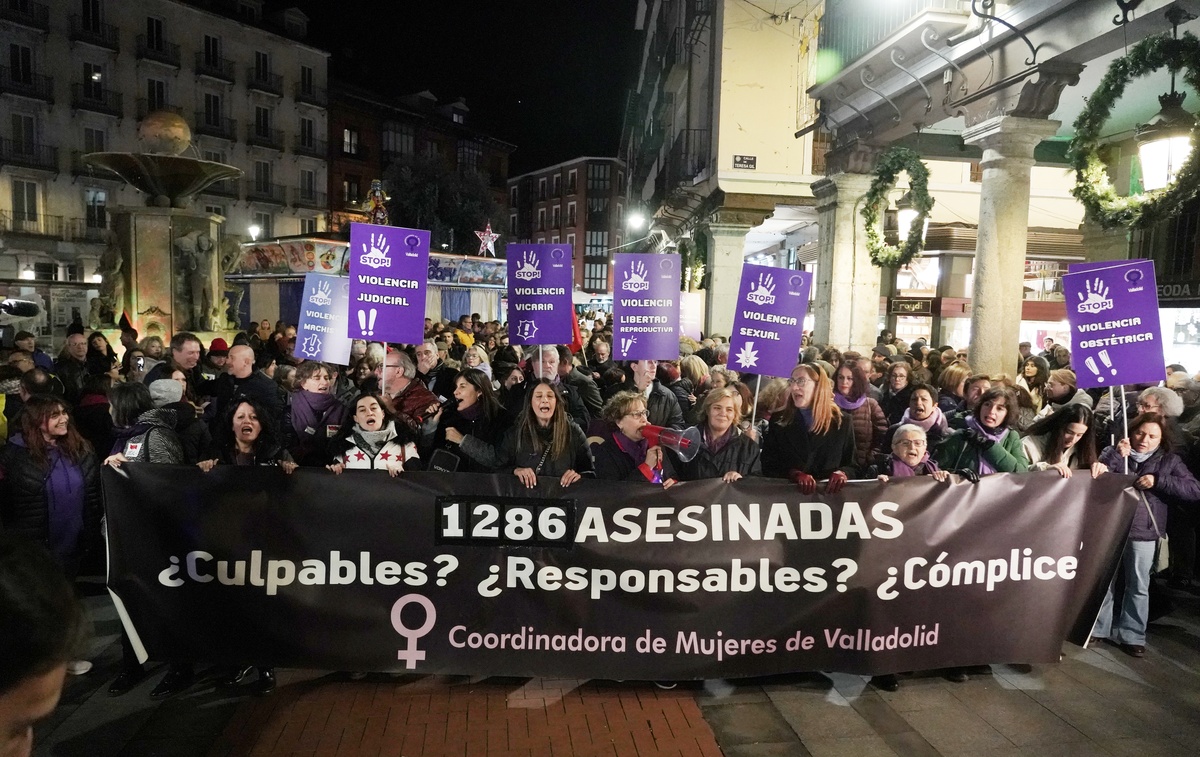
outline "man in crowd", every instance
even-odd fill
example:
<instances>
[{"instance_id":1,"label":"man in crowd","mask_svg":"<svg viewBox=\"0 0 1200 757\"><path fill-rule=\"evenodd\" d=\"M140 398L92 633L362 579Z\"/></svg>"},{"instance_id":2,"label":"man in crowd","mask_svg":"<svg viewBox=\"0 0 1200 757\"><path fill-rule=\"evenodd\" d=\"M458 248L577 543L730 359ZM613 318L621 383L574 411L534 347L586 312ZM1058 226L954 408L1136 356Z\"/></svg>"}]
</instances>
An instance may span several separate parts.
<instances>
[{"instance_id":1,"label":"man in crowd","mask_svg":"<svg viewBox=\"0 0 1200 757\"><path fill-rule=\"evenodd\" d=\"M529 380L525 383L530 387L540 378L547 378L560 389L567 401L567 411L571 418L583 429L587 429L591 419L589 412L578 391L570 385L563 382L560 376L559 369L560 362L558 348L553 345L541 345L536 348L528 363Z\"/></svg>"},{"instance_id":2,"label":"man in crowd","mask_svg":"<svg viewBox=\"0 0 1200 757\"><path fill-rule=\"evenodd\" d=\"M677 399L671 390L661 385L656 377L658 360L640 360L630 362L634 386L646 398L647 420L652 425L680 429L684 428L684 418Z\"/></svg>"},{"instance_id":3,"label":"man in crowd","mask_svg":"<svg viewBox=\"0 0 1200 757\"><path fill-rule=\"evenodd\" d=\"M399 420L415 432L420 433L422 427L431 421L437 410L439 403L438 398L416 379L416 366L408 355L402 351L393 349L387 353L383 368L383 389L384 397Z\"/></svg>"},{"instance_id":4,"label":"man in crowd","mask_svg":"<svg viewBox=\"0 0 1200 757\"><path fill-rule=\"evenodd\" d=\"M598 387L594 380L573 364L572 356L569 348L563 345L558 345L557 350L559 360L557 372L562 383L572 388L579 396L591 417L599 417L603 408L603 401Z\"/></svg>"},{"instance_id":5,"label":"man in crowd","mask_svg":"<svg viewBox=\"0 0 1200 757\"><path fill-rule=\"evenodd\" d=\"M64 398L73 406L77 405L82 394L83 382L88 373L86 360L87 350L87 341L83 333L74 333L67 337L64 353L55 363L54 372L64 386Z\"/></svg>"},{"instance_id":6,"label":"man in crowd","mask_svg":"<svg viewBox=\"0 0 1200 757\"><path fill-rule=\"evenodd\" d=\"M205 394L210 394L216 398L216 419L222 419L231 403L240 395L248 396L261 402L270 412L277 425L283 420L283 404L275 382L264 373L255 370L255 356L253 351L248 345L237 345L230 350L226 364L226 371L211 382L205 382Z\"/></svg>"},{"instance_id":7,"label":"man in crowd","mask_svg":"<svg viewBox=\"0 0 1200 757\"><path fill-rule=\"evenodd\" d=\"M0 656L0 755L7 757L27 757L32 753L34 725L51 714L58 703L69 662L79 641L82 613L70 584L45 548L20 537L0 534L0 648L3 652Z\"/></svg>"},{"instance_id":8,"label":"man in crowd","mask_svg":"<svg viewBox=\"0 0 1200 757\"><path fill-rule=\"evenodd\" d=\"M1055 345L1054 340L1048 336L1043 339L1043 350L1039 355L1050 362L1053 362L1053 353Z\"/></svg>"},{"instance_id":9,"label":"man in crowd","mask_svg":"<svg viewBox=\"0 0 1200 757\"><path fill-rule=\"evenodd\" d=\"M142 382L148 386L157 380L164 378L170 378L175 369L179 369L187 376L193 387L199 387L203 379L198 369L201 356L201 342L195 335L189 332L180 332L173 335L170 341L170 359L158 364L147 373Z\"/></svg>"},{"instance_id":10,"label":"man in crowd","mask_svg":"<svg viewBox=\"0 0 1200 757\"><path fill-rule=\"evenodd\" d=\"M441 401L452 396L455 388L455 372L444 364L444 360L441 356L438 344L433 339L427 339L415 347L414 353L416 358L417 379Z\"/></svg>"},{"instance_id":11,"label":"man in crowd","mask_svg":"<svg viewBox=\"0 0 1200 757\"><path fill-rule=\"evenodd\" d=\"M475 339L471 315L461 315L459 319L458 326L455 330L454 335L463 348L468 348L474 345Z\"/></svg>"},{"instance_id":12,"label":"man in crowd","mask_svg":"<svg viewBox=\"0 0 1200 757\"><path fill-rule=\"evenodd\" d=\"M32 357L36 366L48 371L53 371L54 365L53 359L46 353L37 346L37 342L36 335L28 331L20 331L15 334L14 339L14 346L19 349L29 353Z\"/></svg>"}]
</instances>

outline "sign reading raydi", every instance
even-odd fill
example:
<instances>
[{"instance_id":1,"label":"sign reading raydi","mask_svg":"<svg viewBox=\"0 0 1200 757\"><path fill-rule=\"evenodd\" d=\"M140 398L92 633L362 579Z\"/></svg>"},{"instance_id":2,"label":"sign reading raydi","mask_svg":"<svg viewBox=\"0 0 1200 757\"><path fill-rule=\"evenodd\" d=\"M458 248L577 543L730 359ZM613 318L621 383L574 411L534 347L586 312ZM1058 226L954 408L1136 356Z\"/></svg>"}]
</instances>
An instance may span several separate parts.
<instances>
[{"instance_id":1,"label":"sign reading raydi","mask_svg":"<svg viewBox=\"0 0 1200 757\"><path fill-rule=\"evenodd\" d=\"M630 483L586 480L564 490L551 478L530 492L512 476L415 473L396 479L374 472L281 471L220 465L207 475L195 467L135 464L104 473L109 543L109 588L123 601L131 640L155 659L196 659L343 670L635 679L734 677L817 670L876 673L1000 662L1056 661L1064 638L1085 642L1138 502L1126 476L1060 478L1056 473L988 476L977 484L924 478L847 486L839 497L803 498L788 484L770 479L686 482L667 490Z\"/></svg>"}]
</instances>

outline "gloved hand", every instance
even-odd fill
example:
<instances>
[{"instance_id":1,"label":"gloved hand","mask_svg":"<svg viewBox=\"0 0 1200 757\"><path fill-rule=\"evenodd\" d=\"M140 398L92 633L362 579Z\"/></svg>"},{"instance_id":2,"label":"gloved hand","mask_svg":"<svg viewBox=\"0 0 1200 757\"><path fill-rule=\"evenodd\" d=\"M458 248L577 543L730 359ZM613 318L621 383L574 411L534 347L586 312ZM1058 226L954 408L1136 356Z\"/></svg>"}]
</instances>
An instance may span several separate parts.
<instances>
[{"instance_id":1,"label":"gloved hand","mask_svg":"<svg viewBox=\"0 0 1200 757\"><path fill-rule=\"evenodd\" d=\"M981 432L971 428L967 432L967 437L970 443L978 447L983 450L990 448L995 443Z\"/></svg>"},{"instance_id":2,"label":"gloved hand","mask_svg":"<svg viewBox=\"0 0 1200 757\"><path fill-rule=\"evenodd\" d=\"M833 472L830 476L826 488L826 493L833 494L839 492L848 480L847 474L839 470Z\"/></svg>"},{"instance_id":3,"label":"gloved hand","mask_svg":"<svg viewBox=\"0 0 1200 757\"><path fill-rule=\"evenodd\" d=\"M973 470L968 468L964 468L959 470L955 471L956 474L973 484L978 483L980 479L978 474Z\"/></svg>"},{"instance_id":4,"label":"gloved hand","mask_svg":"<svg viewBox=\"0 0 1200 757\"><path fill-rule=\"evenodd\" d=\"M804 494L813 494L816 489L816 481L812 476L802 471L796 469L789 472L789 480L797 485L800 492Z\"/></svg>"}]
</instances>

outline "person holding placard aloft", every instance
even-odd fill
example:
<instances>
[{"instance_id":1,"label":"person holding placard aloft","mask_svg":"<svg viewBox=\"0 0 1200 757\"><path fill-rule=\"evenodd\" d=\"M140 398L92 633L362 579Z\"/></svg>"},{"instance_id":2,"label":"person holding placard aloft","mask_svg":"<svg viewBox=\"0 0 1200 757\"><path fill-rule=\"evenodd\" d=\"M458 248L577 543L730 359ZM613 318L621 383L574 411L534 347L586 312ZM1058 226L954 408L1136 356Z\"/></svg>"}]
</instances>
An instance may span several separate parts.
<instances>
[{"instance_id":1,"label":"person holding placard aloft","mask_svg":"<svg viewBox=\"0 0 1200 757\"><path fill-rule=\"evenodd\" d=\"M788 396L782 411L772 416L763 441L762 460L763 474L768 477L787 478L796 484L803 494L815 493L817 480L828 479L826 493L839 492L854 469L855 449L853 425L834 401L831 381L821 368L812 364L802 364L793 369L788 384Z\"/></svg>"}]
</instances>

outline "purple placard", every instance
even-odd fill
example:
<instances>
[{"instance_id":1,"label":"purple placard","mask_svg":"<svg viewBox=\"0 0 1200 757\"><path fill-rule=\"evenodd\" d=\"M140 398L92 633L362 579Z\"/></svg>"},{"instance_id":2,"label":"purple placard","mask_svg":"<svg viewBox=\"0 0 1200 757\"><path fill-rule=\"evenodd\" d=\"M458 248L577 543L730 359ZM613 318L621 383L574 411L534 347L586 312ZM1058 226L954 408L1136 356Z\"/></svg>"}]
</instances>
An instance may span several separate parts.
<instances>
[{"instance_id":1,"label":"purple placard","mask_svg":"<svg viewBox=\"0 0 1200 757\"><path fill-rule=\"evenodd\" d=\"M1072 361L1080 388L1106 387L1124 384L1157 382L1163 380L1165 373L1155 274L1152 261L1142 260L1100 268L1093 267L1063 276L1063 285L1072 337Z\"/></svg>"},{"instance_id":2,"label":"purple placard","mask_svg":"<svg viewBox=\"0 0 1200 757\"><path fill-rule=\"evenodd\" d=\"M430 236L429 231L379 225L352 223L350 238L350 299L348 337L375 341L411 344L422 342L424 336L424 319Z\"/></svg>"},{"instance_id":3,"label":"purple placard","mask_svg":"<svg viewBox=\"0 0 1200 757\"><path fill-rule=\"evenodd\" d=\"M308 272L305 277L304 295L301 301L298 321L296 354L307 360L316 360L338 365L349 365L352 339L346 336L348 330L349 278Z\"/></svg>"},{"instance_id":4,"label":"purple placard","mask_svg":"<svg viewBox=\"0 0 1200 757\"><path fill-rule=\"evenodd\" d=\"M508 316L511 344L519 345L569 344L572 340L572 321L575 317L572 302L573 281L572 244L513 244L506 245L508 296Z\"/></svg>"},{"instance_id":5,"label":"purple placard","mask_svg":"<svg viewBox=\"0 0 1200 757\"><path fill-rule=\"evenodd\" d=\"M680 255L674 254L617 253L614 257L613 360L673 360L679 358L680 314Z\"/></svg>"},{"instance_id":6,"label":"purple placard","mask_svg":"<svg viewBox=\"0 0 1200 757\"><path fill-rule=\"evenodd\" d=\"M735 371L767 376L788 377L797 364L813 274L785 268L744 264L730 342L728 367Z\"/></svg>"}]
</instances>

